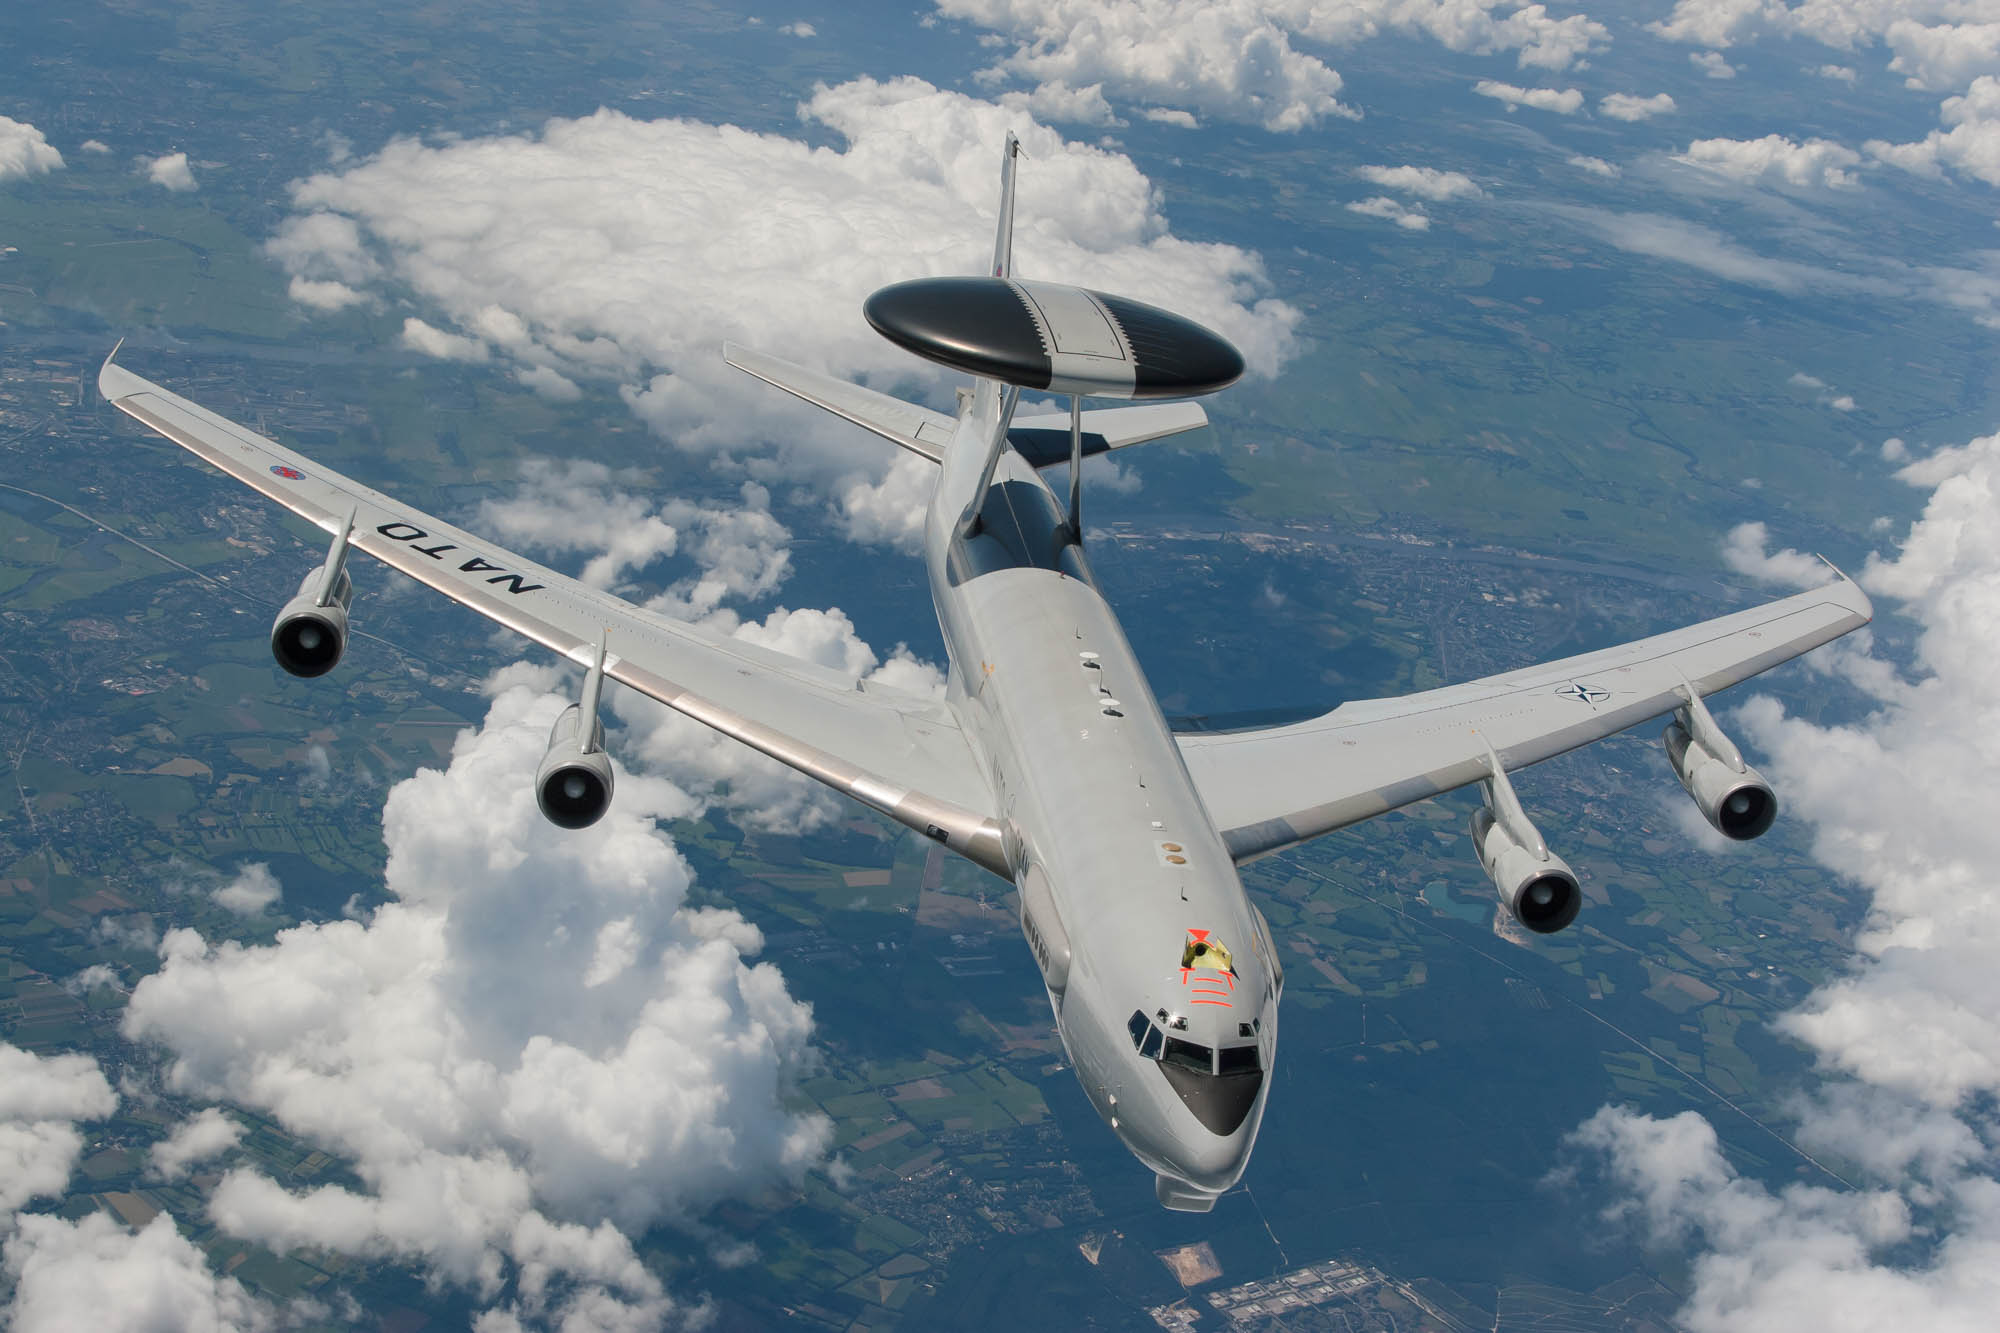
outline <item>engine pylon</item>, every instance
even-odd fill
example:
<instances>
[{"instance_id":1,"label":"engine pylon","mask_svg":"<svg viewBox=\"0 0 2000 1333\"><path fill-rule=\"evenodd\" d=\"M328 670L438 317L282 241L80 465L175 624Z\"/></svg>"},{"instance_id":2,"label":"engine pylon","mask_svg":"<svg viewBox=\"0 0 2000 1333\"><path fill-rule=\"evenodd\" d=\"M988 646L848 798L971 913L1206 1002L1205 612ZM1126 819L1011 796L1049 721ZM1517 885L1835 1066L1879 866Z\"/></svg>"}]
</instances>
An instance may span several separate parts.
<instances>
[{"instance_id":1,"label":"engine pylon","mask_svg":"<svg viewBox=\"0 0 2000 1333\"><path fill-rule=\"evenodd\" d=\"M544 816L559 827L576 830L594 825L607 812L614 792L614 775L604 744L604 730L599 712L608 636L601 640L583 686L580 702L569 705L553 724L546 754L538 768L535 780L536 799Z\"/></svg>"},{"instance_id":2,"label":"engine pylon","mask_svg":"<svg viewBox=\"0 0 2000 1333\"><path fill-rule=\"evenodd\" d=\"M330 672L343 655L348 633L348 618L353 592L352 580L344 568L356 511L351 509L343 522L337 527L325 561L305 575L295 596L282 608L272 626L270 643L274 658L282 669L295 677L314 678Z\"/></svg>"},{"instance_id":3,"label":"engine pylon","mask_svg":"<svg viewBox=\"0 0 2000 1333\"><path fill-rule=\"evenodd\" d=\"M1510 914L1526 929L1543 935L1559 931L1573 923L1581 908L1581 891L1574 873L1563 860L1552 852L1521 806L1499 757L1488 747L1489 776L1481 782L1485 805L1473 814L1469 831L1481 864Z\"/></svg>"}]
</instances>

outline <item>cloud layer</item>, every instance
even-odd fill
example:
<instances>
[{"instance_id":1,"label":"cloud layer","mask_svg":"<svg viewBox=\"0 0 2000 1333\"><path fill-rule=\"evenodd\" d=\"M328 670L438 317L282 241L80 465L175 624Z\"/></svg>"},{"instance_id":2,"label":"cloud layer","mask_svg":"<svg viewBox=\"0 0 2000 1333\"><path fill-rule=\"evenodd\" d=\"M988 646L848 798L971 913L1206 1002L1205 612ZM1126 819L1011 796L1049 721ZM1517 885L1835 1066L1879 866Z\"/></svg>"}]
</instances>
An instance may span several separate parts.
<instances>
[{"instance_id":1,"label":"cloud layer","mask_svg":"<svg viewBox=\"0 0 2000 1333\"><path fill-rule=\"evenodd\" d=\"M1801 144L1774 133L1755 140L1708 139L1695 141L1675 159L1742 183L1779 183L1796 187L1851 188L1858 183L1851 169L1861 161L1860 154L1834 142L1814 139Z\"/></svg>"},{"instance_id":2,"label":"cloud layer","mask_svg":"<svg viewBox=\"0 0 2000 1333\"><path fill-rule=\"evenodd\" d=\"M492 1300L510 1273L519 1280L513 1314L560 1323L564 1309L597 1302L657 1320L673 1306L625 1237L660 1221L689 1221L716 1199L799 1177L829 1141L825 1121L784 1109L789 1082L810 1060L811 1016L772 967L752 962L761 938L734 913L685 906L689 870L652 820L692 811L695 803L666 781L623 772L612 812L587 832L553 834L534 809L531 776L562 699L528 683L550 672L503 672L485 726L460 736L450 765L398 783L384 809L390 900L369 918L296 926L265 947L207 940L187 929L167 934L161 969L135 987L125 1018L128 1037L168 1048L173 1091L252 1107L352 1163L364 1189L328 1186L299 1192L246 1166L229 1171L211 1199L210 1217L225 1230L282 1249L307 1245L412 1261ZM195 1121L173 1140L162 1169L226 1148L229 1126Z\"/></svg>"},{"instance_id":3,"label":"cloud layer","mask_svg":"<svg viewBox=\"0 0 2000 1333\"><path fill-rule=\"evenodd\" d=\"M2000 983L1990 962L2000 947L2000 900L1991 883L2000 840L1983 795L2000 783L2000 691L1991 668L2000 637L2000 435L1910 462L1898 476L1931 494L1895 557L1870 559L1862 580L1878 596L1894 599L1921 630L1910 675L1874 658L1836 655L1829 664L1877 702L1864 721L1831 728L1788 715L1769 697L1753 697L1738 713L1748 738L1765 752L1792 810L1811 825L1816 859L1869 890L1871 907L1851 966L1778 1021L1779 1028L1814 1051L1827 1081L1798 1105L1800 1144L1862 1179L1853 1191L1795 1184L1776 1191L1740 1177L1721 1155L1712 1127L1692 1112L1665 1120L1608 1107L1580 1128L1575 1141L1610 1173L1611 1215L1634 1222L1651 1242L1696 1245L1692 1293L1679 1321L1700 1333L1785 1327L1984 1329L2000 1299L2000 1190L1991 1107L2000 1090ZM1797 553L1764 554L1764 533L1741 528L1731 537L1743 560L1780 579L1796 573Z\"/></svg>"},{"instance_id":4,"label":"cloud layer","mask_svg":"<svg viewBox=\"0 0 2000 1333\"><path fill-rule=\"evenodd\" d=\"M1338 99L1344 81L1322 58L1295 45L1349 46L1387 34L1428 37L1453 51L1485 55L1512 51L1520 68L1567 70L1610 42L1606 27L1581 14L1553 18L1542 4L1520 5L1508 0L1063 0L935 0L938 13L1002 34L1017 44L984 75L989 81L1028 80L1048 106L1083 92L1105 97L1260 125L1275 132L1297 131L1334 118L1356 119L1358 112Z\"/></svg>"},{"instance_id":5,"label":"cloud layer","mask_svg":"<svg viewBox=\"0 0 2000 1333\"><path fill-rule=\"evenodd\" d=\"M1031 161L1021 176L1016 252L1022 270L1037 277L1086 283L1171 307L1216 328L1242 348L1254 373L1272 375L1289 353L1297 312L1268 296L1258 258L1232 246L1187 242L1170 233L1152 185L1125 156L1065 141L1015 110L904 78L884 83L864 79L817 91L801 113L846 140L845 150L689 120L640 121L614 112L548 123L539 134L428 145L399 139L373 157L300 183L270 251L304 287L296 293L326 305L403 290L423 302L426 318L406 324L405 341L424 353L461 359L488 356L527 370L619 384L634 409L675 443L694 450L738 449L803 435L806 455L851 464L860 449L851 431L813 424L719 361L724 338L762 345L839 374L928 382L928 370L872 333L858 315L865 295L893 280L981 271L987 262L997 191L997 146L1010 128L1020 133Z\"/></svg>"},{"instance_id":6,"label":"cloud layer","mask_svg":"<svg viewBox=\"0 0 2000 1333\"><path fill-rule=\"evenodd\" d=\"M61 1196L84 1143L75 1121L106 1118L116 1109L117 1099L94 1059L86 1054L67 1054L43 1057L0 1042L0 1232L4 1232L18 1210L33 1199Z\"/></svg>"}]
</instances>

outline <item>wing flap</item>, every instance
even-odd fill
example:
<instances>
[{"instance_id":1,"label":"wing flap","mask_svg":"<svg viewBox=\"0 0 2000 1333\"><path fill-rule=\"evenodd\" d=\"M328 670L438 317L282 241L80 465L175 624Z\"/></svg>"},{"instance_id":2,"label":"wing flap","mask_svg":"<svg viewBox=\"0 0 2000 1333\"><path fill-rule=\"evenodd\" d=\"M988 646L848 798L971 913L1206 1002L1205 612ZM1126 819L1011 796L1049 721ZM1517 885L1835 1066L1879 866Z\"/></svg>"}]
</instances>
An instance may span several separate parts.
<instances>
[{"instance_id":1,"label":"wing flap","mask_svg":"<svg viewBox=\"0 0 2000 1333\"><path fill-rule=\"evenodd\" d=\"M883 687L856 685L838 673L648 611L547 568L373 490L107 361L99 377L100 393L118 409L329 532L354 510L353 546L480 613L573 660L583 660L608 637L607 675L979 859L998 852L991 791L955 718L941 702Z\"/></svg>"},{"instance_id":2,"label":"wing flap","mask_svg":"<svg viewBox=\"0 0 2000 1333\"><path fill-rule=\"evenodd\" d=\"M1489 745L1511 771L1620 732L1678 707L1685 683L1706 697L1869 623L1873 608L1858 586L1843 577L1834 583L1759 607L1616 647L1405 697L1351 702L1308 722L1256 731L1176 736L1185 763L1225 842L1240 862L1483 778Z\"/></svg>"}]
</instances>

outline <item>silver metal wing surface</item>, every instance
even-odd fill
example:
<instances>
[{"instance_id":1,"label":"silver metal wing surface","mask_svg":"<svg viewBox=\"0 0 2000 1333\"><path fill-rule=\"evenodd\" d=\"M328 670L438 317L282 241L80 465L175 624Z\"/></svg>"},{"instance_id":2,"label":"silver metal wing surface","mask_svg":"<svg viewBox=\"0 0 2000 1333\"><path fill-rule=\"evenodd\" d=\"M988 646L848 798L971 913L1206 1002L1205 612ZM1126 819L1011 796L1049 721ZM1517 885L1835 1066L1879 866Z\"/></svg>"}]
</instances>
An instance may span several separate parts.
<instances>
[{"instance_id":1,"label":"silver metal wing surface","mask_svg":"<svg viewBox=\"0 0 2000 1333\"><path fill-rule=\"evenodd\" d=\"M1238 863L1488 777L1490 751L1511 771L1620 732L1683 705L1686 687L1706 697L1865 625L1872 617L1872 604L1857 585L1843 576L1828 585L1720 618L1607 649L1399 698L1352 701L1309 721L1262 730L1177 736L1180 752L1224 842Z\"/></svg>"}]
</instances>

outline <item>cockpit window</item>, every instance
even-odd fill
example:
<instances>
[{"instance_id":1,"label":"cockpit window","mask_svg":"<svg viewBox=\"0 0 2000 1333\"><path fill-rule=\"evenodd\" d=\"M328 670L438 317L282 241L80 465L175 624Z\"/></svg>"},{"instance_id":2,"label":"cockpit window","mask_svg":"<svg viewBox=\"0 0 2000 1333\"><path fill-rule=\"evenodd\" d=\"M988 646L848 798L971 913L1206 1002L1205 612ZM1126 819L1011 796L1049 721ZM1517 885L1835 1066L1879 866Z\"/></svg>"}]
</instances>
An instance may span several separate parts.
<instances>
[{"instance_id":1,"label":"cockpit window","mask_svg":"<svg viewBox=\"0 0 2000 1333\"><path fill-rule=\"evenodd\" d=\"M1174 1037L1166 1037L1163 1052L1160 1057L1163 1064L1182 1068L1204 1074L1211 1074L1213 1065L1213 1051L1209 1048Z\"/></svg>"},{"instance_id":2,"label":"cockpit window","mask_svg":"<svg viewBox=\"0 0 2000 1333\"><path fill-rule=\"evenodd\" d=\"M1136 1048L1143 1057L1150 1059L1158 1059L1162 1047L1163 1035L1160 1029L1148 1020L1142 1011L1135 1011L1128 1021L1128 1029Z\"/></svg>"},{"instance_id":3,"label":"cockpit window","mask_svg":"<svg viewBox=\"0 0 2000 1333\"><path fill-rule=\"evenodd\" d=\"M1218 1073L1225 1076L1235 1074L1251 1073L1259 1070L1259 1048L1255 1045L1221 1048L1218 1053Z\"/></svg>"}]
</instances>

